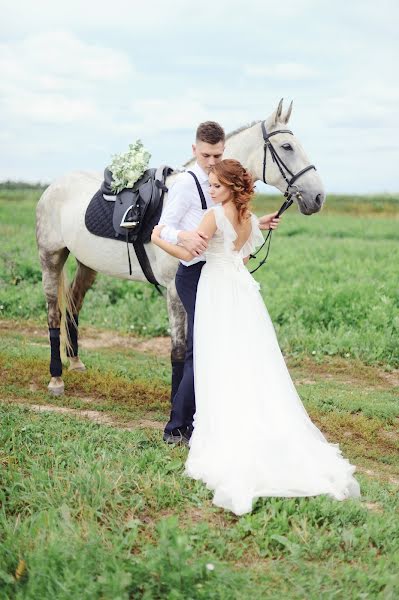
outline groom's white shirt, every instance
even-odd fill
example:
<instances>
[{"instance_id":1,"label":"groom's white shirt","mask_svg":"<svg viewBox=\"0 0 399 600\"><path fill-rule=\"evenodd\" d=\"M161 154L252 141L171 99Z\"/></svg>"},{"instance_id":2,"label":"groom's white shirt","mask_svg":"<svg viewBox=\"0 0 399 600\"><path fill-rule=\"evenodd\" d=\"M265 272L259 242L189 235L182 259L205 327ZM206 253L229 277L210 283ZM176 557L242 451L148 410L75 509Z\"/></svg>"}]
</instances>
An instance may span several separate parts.
<instances>
[{"instance_id":1,"label":"groom's white shirt","mask_svg":"<svg viewBox=\"0 0 399 600\"><path fill-rule=\"evenodd\" d=\"M205 212L202 208L201 201L196 184L193 177L188 172L183 172L178 175L168 194L168 200L159 223L165 227L161 230L161 238L171 243L178 244L178 233L181 231L188 231L196 229L201 222ZM196 163L190 170L197 176L205 197L208 209L215 205L209 194L209 183L207 173ZM205 257L201 256L195 258L190 262L181 261L185 266L190 266L200 261L204 261Z\"/></svg>"}]
</instances>

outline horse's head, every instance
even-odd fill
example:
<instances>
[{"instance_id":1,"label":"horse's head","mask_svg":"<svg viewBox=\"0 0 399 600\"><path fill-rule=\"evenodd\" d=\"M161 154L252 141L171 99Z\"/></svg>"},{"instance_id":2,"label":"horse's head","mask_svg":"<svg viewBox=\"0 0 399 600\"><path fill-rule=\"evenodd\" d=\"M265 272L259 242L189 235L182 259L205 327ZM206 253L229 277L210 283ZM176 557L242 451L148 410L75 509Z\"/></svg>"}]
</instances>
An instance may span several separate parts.
<instances>
[{"instance_id":1,"label":"horse's head","mask_svg":"<svg viewBox=\"0 0 399 600\"><path fill-rule=\"evenodd\" d=\"M251 162L251 169L257 180L264 181L285 193L292 193L292 198L296 200L301 213L308 215L318 212L321 208L325 199L325 194L321 180L316 170L311 164L298 140L287 127L292 110L292 101L285 115L283 112L283 100L280 100L279 105L269 118L262 122L257 124L252 128L257 137Z\"/></svg>"}]
</instances>

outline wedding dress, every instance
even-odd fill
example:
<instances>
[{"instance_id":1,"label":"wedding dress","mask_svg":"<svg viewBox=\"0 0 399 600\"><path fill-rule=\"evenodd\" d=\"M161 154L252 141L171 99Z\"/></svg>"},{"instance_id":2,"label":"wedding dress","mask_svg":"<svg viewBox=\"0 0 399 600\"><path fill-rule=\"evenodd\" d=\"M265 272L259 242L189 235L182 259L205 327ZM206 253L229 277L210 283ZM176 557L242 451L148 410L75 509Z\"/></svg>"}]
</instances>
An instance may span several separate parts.
<instances>
[{"instance_id":1,"label":"wedding dress","mask_svg":"<svg viewBox=\"0 0 399 600\"><path fill-rule=\"evenodd\" d=\"M267 496L286 497L311 496L326 494L338 500L360 496L359 484L353 476L355 469L342 455L338 445L329 443L310 419L297 393L280 350L273 326L259 291L259 286L244 265L242 260L264 241L256 217L251 215L252 232L243 247L237 251L234 246L237 235L232 224L225 214L222 204L209 209L214 211L217 227L215 235L209 242L197 292L194 332L194 366L196 409L189 453L185 468L187 476L203 481L214 493L213 503L240 515L252 510L254 499Z\"/></svg>"}]
</instances>

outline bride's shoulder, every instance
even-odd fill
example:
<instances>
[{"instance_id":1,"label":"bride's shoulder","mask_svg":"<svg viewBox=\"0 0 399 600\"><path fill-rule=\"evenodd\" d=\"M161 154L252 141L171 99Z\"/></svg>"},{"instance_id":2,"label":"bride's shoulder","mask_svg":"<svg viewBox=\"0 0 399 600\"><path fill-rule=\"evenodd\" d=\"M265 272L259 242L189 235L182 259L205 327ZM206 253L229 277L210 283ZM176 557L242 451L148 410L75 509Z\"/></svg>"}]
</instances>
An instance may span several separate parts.
<instances>
[{"instance_id":1,"label":"bride's shoulder","mask_svg":"<svg viewBox=\"0 0 399 600\"><path fill-rule=\"evenodd\" d=\"M215 205L207 209L204 214L207 215L213 215L214 218L216 218L216 216L218 213L219 205Z\"/></svg>"},{"instance_id":2,"label":"bride's shoulder","mask_svg":"<svg viewBox=\"0 0 399 600\"><path fill-rule=\"evenodd\" d=\"M207 212L211 212L211 211L215 213L217 212L221 212L222 210L222 205L220 204L215 204L215 205L207 209Z\"/></svg>"},{"instance_id":3,"label":"bride's shoulder","mask_svg":"<svg viewBox=\"0 0 399 600\"><path fill-rule=\"evenodd\" d=\"M205 215L211 215L215 222L218 229L223 229L223 224L225 215L224 214L223 206L220 204L216 204L208 209Z\"/></svg>"},{"instance_id":4,"label":"bride's shoulder","mask_svg":"<svg viewBox=\"0 0 399 600\"><path fill-rule=\"evenodd\" d=\"M206 213L205 211L205 216L208 215L212 215L213 218L218 222L222 218L223 214L222 205L218 204L207 209Z\"/></svg>"}]
</instances>

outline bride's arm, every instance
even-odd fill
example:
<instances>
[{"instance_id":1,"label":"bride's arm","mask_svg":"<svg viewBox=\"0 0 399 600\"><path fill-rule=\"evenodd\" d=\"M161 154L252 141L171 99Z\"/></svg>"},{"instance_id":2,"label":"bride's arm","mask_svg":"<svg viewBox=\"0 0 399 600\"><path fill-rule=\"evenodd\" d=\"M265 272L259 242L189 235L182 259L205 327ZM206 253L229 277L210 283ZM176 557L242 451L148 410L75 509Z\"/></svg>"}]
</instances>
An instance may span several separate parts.
<instances>
[{"instance_id":1,"label":"bride's arm","mask_svg":"<svg viewBox=\"0 0 399 600\"><path fill-rule=\"evenodd\" d=\"M188 262L194 258L192 254L187 250L181 246L176 245L168 242L164 240L160 237L160 232L164 225L158 225L154 227L151 237L151 241L158 246L166 252L175 257Z\"/></svg>"},{"instance_id":2,"label":"bride's arm","mask_svg":"<svg viewBox=\"0 0 399 600\"><path fill-rule=\"evenodd\" d=\"M189 251L182 247L168 242L164 240L160 237L160 232L163 226L164 225L158 225L154 227L151 237L152 242L171 255L182 260L189 262L195 257ZM208 239L212 238L217 228L215 218L213 211L210 211L205 214L197 230L201 234L205 235Z\"/></svg>"},{"instance_id":3,"label":"bride's arm","mask_svg":"<svg viewBox=\"0 0 399 600\"><path fill-rule=\"evenodd\" d=\"M207 238L209 241L215 233L217 228L216 223L214 212L213 210L209 210L204 216L198 228L197 227L197 232L208 237Z\"/></svg>"}]
</instances>

